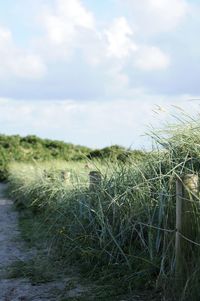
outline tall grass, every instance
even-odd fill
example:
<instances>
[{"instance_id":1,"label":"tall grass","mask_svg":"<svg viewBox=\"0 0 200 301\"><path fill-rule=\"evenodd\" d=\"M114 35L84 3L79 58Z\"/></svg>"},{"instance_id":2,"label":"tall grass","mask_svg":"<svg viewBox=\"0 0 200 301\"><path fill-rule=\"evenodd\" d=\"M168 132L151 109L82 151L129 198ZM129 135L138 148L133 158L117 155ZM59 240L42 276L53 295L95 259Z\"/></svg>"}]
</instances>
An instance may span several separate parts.
<instances>
[{"instance_id":1,"label":"tall grass","mask_svg":"<svg viewBox=\"0 0 200 301\"><path fill-rule=\"evenodd\" d=\"M35 213L42 215L44 223L48 226L48 233L49 245L62 257L83 262L89 267L91 273L99 272L101 277L107 280L115 276L123 283L127 283L132 288L153 288L162 289L163 295L171 295L169 300L199 300L200 296L198 288L200 278L199 265L200 238L199 219L199 196L196 197L192 218L196 220L196 234L190 238L188 255L182 285L179 291L174 284L175 270L175 205L175 185L177 177L190 173L199 173L200 161L200 121L187 119L181 122L180 126L172 127L165 133L151 133L157 144L157 149L153 150L140 162L135 163L130 161L125 164L114 165L108 162L105 166L90 163L86 166L65 164L61 163L52 165L37 164L33 165L11 164L9 179L11 193L19 206L27 207ZM102 184L94 191L89 189L88 172L95 169L100 171L102 175ZM70 178L64 182L60 175L61 170L71 171Z\"/></svg>"}]
</instances>

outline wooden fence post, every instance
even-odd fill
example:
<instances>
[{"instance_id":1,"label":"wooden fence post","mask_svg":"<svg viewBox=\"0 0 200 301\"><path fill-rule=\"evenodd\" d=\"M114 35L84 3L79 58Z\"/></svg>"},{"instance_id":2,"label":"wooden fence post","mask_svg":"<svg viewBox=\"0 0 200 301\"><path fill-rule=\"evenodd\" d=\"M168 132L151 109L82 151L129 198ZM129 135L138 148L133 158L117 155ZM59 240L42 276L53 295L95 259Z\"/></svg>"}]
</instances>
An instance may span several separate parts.
<instances>
[{"instance_id":1,"label":"wooden fence post","mask_svg":"<svg viewBox=\"0 0 200 301\"><path fill-rule=\"evenodd\" d=\"M61 175L60 173L61 179L62 181L66 182L70 180L71 173L63 170L62 172L61 170Z\"/></svg>"},{"instance_id":2,"label":"wooden fence post","mask_svg":"<svg viewBox=\"0 0 200 301\"><path fill-rule=\"evenodd\" d=\"M197 174L188 174L183 177L184 199L183 223L182 227L183 235L193 241L196 241L197 232L197 228L195 212L196 212L197 200L199 189L199 178ZM195 245L191 243L184 239L183 243L183 247L187 252L187 259L192 256L192 251ZM186 263L186 267L188 267L187 261ZM188 272L190 273L189 269Z\"/></svg>"},{"instance_id":3,"label":"wooden fence post","mask_svg":"<svg viewBox=\"0 0 200 301\"><path fill-rule=\"evenodd\" d=\"M183 183L185 188L188 193L194 195L192 196L196 196L198 194L199 190L199 178L197 174L188 174L183 177Z\"/></svg>"},{"instance_id":4,"label":"wooden fence post","mask_svg":"<svg viewBox=\"0 0 200 301\"><path fill-rule=\"evenodd\" d=\"M97 171L91 171L89 174L89 188L91 191L95 191L99 186L100 188L101 182L101 173Z\"/></svg>"},{"instance_id":5,"label":"wooden fence post","mask_svg":"<svg viewBox=\"0 0 200 301\"><path fill-rule=\"evenodd\" d=\"M175 260L176 266L175 271L177 279L182 280L186 276L189 271L187 268L188 265L187 260L190 256L191 250L193 247L193 245L182 237L181 238L181 234L189 239L194 240L196 235L195 234L196 228L193 208L195 199L199 192L199 178L197 174L186 174L181 178L177 179L176 184L176 230L175 253Z\"/></svg>"}]
</instances>

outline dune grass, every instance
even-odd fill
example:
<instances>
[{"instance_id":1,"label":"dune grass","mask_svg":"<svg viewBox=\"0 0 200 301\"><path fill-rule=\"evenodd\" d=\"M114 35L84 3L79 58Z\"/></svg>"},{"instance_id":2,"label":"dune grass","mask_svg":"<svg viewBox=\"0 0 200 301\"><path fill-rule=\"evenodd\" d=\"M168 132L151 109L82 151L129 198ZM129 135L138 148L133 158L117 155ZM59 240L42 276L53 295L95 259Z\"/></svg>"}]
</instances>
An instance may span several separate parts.
<instances>
[{"instance_id":1,"label":"dune grass","mask_svg":"<svg viewBox=\"0 0 200 301\"><path fill-rule=\"evenodd\" d=\"M18 207L31 211L34 216L40 220L40 226L44 231L49 253L55 254L65 262L79 262L90 275L94 275L106 284L113 280L123 287L131 289L156 289L171 300L199 300L200 296L198 288L200 280L199 261L200 242L199 213L199 195L195 196L194 205L190 217L195 220L196 230L188 243L188 253L181 287L177 287L175 280L175 230L176 203L175 186L177 177L181 177L186 174L198 174L200 165L200 120L185 119L176 127L169 127L165 133L155 132L151 134L158 146L141 162L130 162L114 164L108 161L103 167L100 163L66 163L60 162L41 164L11 164L9 174L10 192ZM89 190L88 175L90 170L98 170L102 176L101 185L94 190ZM70 173L68 179L63 179L61 175L63 171ZM38 230L33 227L33 232Z\"/></svg>"}]
</instances>

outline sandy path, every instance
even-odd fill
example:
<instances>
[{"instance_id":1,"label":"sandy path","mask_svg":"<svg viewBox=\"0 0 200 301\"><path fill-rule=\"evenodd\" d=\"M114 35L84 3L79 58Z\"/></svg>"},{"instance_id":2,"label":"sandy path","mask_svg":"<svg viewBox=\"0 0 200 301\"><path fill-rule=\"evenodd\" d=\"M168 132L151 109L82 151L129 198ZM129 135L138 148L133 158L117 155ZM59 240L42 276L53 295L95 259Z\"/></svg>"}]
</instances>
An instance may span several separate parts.
<instances>
[{"instance_id":1,"label":"sandy path","mask_svg":"<svg viewBox=\"0 0 200 301\"><path fill-rule=\"evenodd\" d=\"M58 301L79 300L79 297L84 296L85 293L90 295L92 286L86 287L79 284L80 280L79 277L73 276L65 277L67 278L61 280L37 285L32 285L29 279L20 278L10 279L7 278L7 273L6 269L16 261L20 260L25 261L31 258L36 252L36 250L27 250L24 242L20 236L20 233L18 227L18 214L13 207L13 202L7 199L3 196L3 192L6 187L4 184L0 184L0 301ZM154 300L150 298L146 299L135 295L133 296L123 297L117 300L124 301L128 300L135 301ZM92 299L89 300L96 300L95 296L91 294ZM69 288L72 281L74 285L73 288ZM100 299L103 301L106 299Z\"/></svg>"},{"instance_id":2,"label":"sandy path","mask_svg":"<svg viewBox=\"0 0 200 301\"><path fill-rule=\"evenodd\" d=\"M78 297L85 290L79 285L73 289L66 292L67 283L73 278L66 278L61 281L48 283L39 285L32 285L28 279L16 278L18 279L7 279L6 274L6 268L17 260L24 260L29 259L31 255L24 246L24 242L21 240L19 231L18 226L17 217L17 212L13 210L13 205L12 201L8 200L3 197L3 191L6 185L0 184L0 301L14 301L21 300L27 301L31 300L35 301L39 301L50 300L48 301L61 300L64 293L65 297Z\"/></svg>"}]
</instances>

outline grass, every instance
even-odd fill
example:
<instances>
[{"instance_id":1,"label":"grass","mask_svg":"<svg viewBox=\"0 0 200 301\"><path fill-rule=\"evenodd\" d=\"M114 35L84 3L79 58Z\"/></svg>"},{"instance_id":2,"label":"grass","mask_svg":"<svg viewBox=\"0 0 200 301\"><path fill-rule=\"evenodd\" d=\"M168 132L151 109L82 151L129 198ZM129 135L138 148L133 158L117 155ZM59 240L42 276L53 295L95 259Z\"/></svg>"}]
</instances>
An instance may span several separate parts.
<instances>
[{"instance_id":1,"label":"grass","mask_svg":"<svg viewBox=\"0 0 200 301\"><path fill-rule=\"evenodd\" d=\"M114 164L109 162L103 166L97 163L79 164L62 163L48 164L15 164L10 166L10 192L19 209L25 211L30 221L34 221L31 231L25 231L26 238L31 243L37 241L38 234L48 246L48 257L54 256L63 262L63 266L76 263L83 270L85 275L98 280L99 285L112 284L120 290L156 290L172 300L199 300L200 294L198 289L200 280L199 265L199 246L200 238L199 219L200 215L199 196L188 198L192 205L190 209L190 220L195 221L195 230L189 238L197 244L185 241L184 254L185 265L182 277L182 284L178 289L175 280L175 206L175 186L177 177L181 177L186 174L199 173L200 161L200 120L184 119L178 127L171 126L164 134L157 132L151 133L158 146L143 160L137 163L129 161L125 164ZM102 184L95 190L89 190L88 175L89 170L98 170L102 176ZM63 170L70 173L69 179L65 182L61 176Z\"/></svg>"},{"instance_id":2,"label":"grass","mask_svg":"<svg viewBox=\"0 0 200 301\"><path fill-rule=\"evenodd\" d=\"M71 300L83 301L90 300L109 301L126 300L126 301L130 300L130 294L126 295L126 290L120 284L116 289L116 280L110 278L109 284L105 285L103 277L101 281L97 281L98 275L88 277L89 275L84 265L80 266L73 262L71 266L63 259L51 252L49 254L46 243L50 239L50 235L47 239L46 235L48 228L42 222L41 217L43 216L32 214L31 210L20 210L19 219L19 226L22 237L26 243L27 251L31 250L30 256L30 260L16 260L8 269L7 274L7 278L28 278L31 282L34 285L62 280L63 278L67 278L68 280L64 290L61 294L59 290L60 301ZM74 297L60 298L70 291L77 288L80 284L86 290L81 292L80 296ZM65 264L63 267L63 261Z\"/></svg>"}]
</instances>

